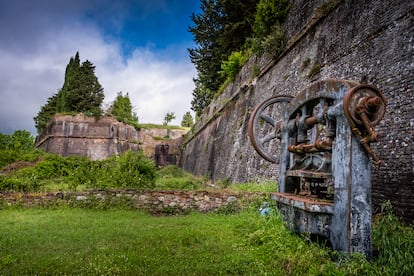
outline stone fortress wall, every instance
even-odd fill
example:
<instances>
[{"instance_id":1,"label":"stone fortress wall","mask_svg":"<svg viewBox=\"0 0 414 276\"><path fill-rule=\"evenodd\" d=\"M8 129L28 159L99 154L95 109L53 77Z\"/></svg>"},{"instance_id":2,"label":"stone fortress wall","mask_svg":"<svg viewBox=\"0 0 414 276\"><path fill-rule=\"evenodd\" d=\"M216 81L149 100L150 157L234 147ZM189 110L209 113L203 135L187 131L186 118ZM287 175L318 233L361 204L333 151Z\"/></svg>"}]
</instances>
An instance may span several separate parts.
<instances>
[{"instance_id":1,"label":"stone fortress wall","mask_svg":"<svg viewBox=\"0 0 414 276\"><path fill-rule=\"evenodd\" d=\"M384 0L369 0L365 1L349 0L293 0L284 30L287 41L287 49L278 60L267 57L252 57L233 81L225 90L206 110L185 141L181 161L181 166L192 173L209 176L216 180L228 180L232 182L246 182L278 179L278 164L273 164L266 161L257 154L251 145L247 132L250 115L256 105L274 95L287 94L293 96L313 82L331 78L348 80L371 84L382 90L387 101L387 111L380 125L375 128L381 135L379 143L373 144L373 148L384 162L380 167L373 167L372 176L372 192L374 205L377 209L384 200L391 200L396 213L410 220L414 219L414 70L414 2L403 0L390 1Z\"/></svg>"},{"instance_id":2,"label":"stone fortress wall","mask_svg":"<svg viewBox=\"0 0 414 276\"><path fill-rule=\"evenodd\" d=\"M64 156L85 156L93 160L100 160L131 150L135 151L142 150L147 157L155 159L156 147L162 145L168 145L168 150L167 155L173 155L174 164L179 161L182 137L186 130L178 129L158 129L154 128L148 129L144 128L137 130L132 126L122 123L111 117L105 117L98 119L91 117L87 117L79 114L75 116L67 115L55 115L46 128L36 139L35 146L49 152L55 153Z\"/></svg>"}]
</instances>

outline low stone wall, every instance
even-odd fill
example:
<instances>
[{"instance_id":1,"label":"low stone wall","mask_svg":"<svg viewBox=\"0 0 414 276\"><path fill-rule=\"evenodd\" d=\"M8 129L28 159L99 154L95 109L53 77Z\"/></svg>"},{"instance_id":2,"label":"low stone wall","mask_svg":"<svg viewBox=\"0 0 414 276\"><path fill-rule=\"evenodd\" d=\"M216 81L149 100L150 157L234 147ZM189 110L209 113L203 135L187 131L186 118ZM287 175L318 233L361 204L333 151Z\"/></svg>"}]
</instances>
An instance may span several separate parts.
<instances>
[{"instance_id":1,"label":"low stone wall","mask_svg":"<svg viewBox=\"0 0 414 276\"><path fill-rule=\"evenodd\" d=\"M124 190L94 190L76 193L67 192L45 193L8 193L0 194L0 206L14 206L18 205L26 207L51 206L58 206L62 205L96 207L105 208L114 205L120 205L148 211L157 214L164 214L187 213L191 211L206 212L211 212L220 210L225 211L233 211L243 207L254 201L263 199L266 195L265 193L247 193L209 191L146 191L130 189Z\"/></svg>"}]
</instances>

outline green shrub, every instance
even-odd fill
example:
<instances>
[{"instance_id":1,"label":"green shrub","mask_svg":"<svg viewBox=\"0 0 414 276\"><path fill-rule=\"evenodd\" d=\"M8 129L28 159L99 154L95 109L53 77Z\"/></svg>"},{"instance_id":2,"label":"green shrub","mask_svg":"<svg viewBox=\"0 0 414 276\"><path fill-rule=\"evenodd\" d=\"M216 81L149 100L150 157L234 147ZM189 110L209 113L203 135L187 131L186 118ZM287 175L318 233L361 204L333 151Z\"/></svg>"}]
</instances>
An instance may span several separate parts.
<instances>
[{"instance_id":1,"label":"green shrub","mask_svg":"<svg viewBox=\"0 0 414 276\"><path fill-rule=\"evenodd\" d=\"M53 160L46 160L38 163L36 165L33 169L36 175L41 178L43 179L55 177L57 176L59 172L58 167L59 167L57 162Z\"/></svg>"},{"instance_id":2,"label":"green shrub","mask_svg":"<svg viewBox=\"0 0 414 276\"><path fill-rule=\"evenodd\" d=\"M273 31L275 25L280 25L286 17L290 7L288 0L260 0L257 7L253 29L256 37L262 39L268 35Z\"/></svg>"},{"instance_id":3,"label":"green shrub","mask_svg":"<svg viewBox=\"0 0 414 276\"><path fill-rule=\"evenodd\" d=\"M168 165L158 170L158 173L159 177L164 178L180 178L184 177L188 175L184 170L174 165Z\"/></svg>"},{"instance_id":4,"label":"green shrub","mask_svg":"<svg viewBox=\"0 0 414 276\"><path fill-rule=\"evenodd\" d=\"M248 59L248 53L245 51L235 51L230 54L227 61L223 61L221 65L221 71L219 71L219 74L223 77L230 80L234 79L234 78L242 67L246 62Z\"/></svg>"},{"instance_id":5,"label":"green shrub","mask_svg":"<svg viewBox=\"0 0 414 276\"><path fill-rule=\"evenodd\" d=\"M156 168L154 162L144 156L143 152L139 151L139 152L128 151L119 157L118 162L118 170L115 176L115 181L118 187L127 187L143 189L145 188L150 189L155 186L156 174Z\"/></svg>"},{"instance_id":6,"label":"green shrub","mask_svg":"<svg viewBox=\"0 0 414 276\"><path fill-rule=\"evenodd\" d=\"M19 159L19 154L13 151L9 150L0 150L0 168L2 168L9 164L13 163L14 162Z\"/></svg>"},{"instance_id":7,"label":"green shrub","mask_svg":"<svg viewBox=\"0 0 414 276\"><path fill-rule=\"evenodd\" d=\"M28 177L10 176L0 175L0 191L16 191L20 192L39 191L42 185L38 178L33 174L31 175L26 176Z\"/></svg>"}]
</instances>

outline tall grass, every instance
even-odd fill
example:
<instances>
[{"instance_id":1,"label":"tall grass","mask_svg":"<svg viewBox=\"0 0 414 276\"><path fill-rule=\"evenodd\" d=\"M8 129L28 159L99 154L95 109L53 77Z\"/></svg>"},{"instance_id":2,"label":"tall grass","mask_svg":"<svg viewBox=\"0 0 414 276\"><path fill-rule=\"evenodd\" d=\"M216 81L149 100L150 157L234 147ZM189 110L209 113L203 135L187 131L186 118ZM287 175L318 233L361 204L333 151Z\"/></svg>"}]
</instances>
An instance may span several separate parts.
<instances>
[{"instance_id":1,"label":"tall grass","mask_svg":"<svg viewBox=\"0 0 414 276\"><path fill-rule=\"evenodd\" d=\"M154 189L163 190L196 190L205 188L204 184L207 180L203 177L199 176L195 176L174 165L170 165L157 170L157 178L155 182L155 186Z\"/></svg>"},{"instance_id":2,"label":"tall grass","mask_svg":"<svg viewBox=\"0 0 414 276\"><path fill-rule=\"evenodd\" d=\"M0 229L0 275L7 275L168 275L412 275L414 271L412 265L413 244L408 240L413 237L413 229L402 225L393 229L395 237L400 236L399 241L386 235L382 240L374 239L375 244L383 254L370 262L357 254L336 260L336 253L287 230L277 212L267 217L260 217L255 211L249 210L230 215L193 213L187 216L153 217L141 212L126 210L97 210L64 208L60 209L31 209L7 208L0 211L1 220ZM387 226L380 220L374 227L375 233L382 233ZM407 260L395 255L396 250L400 256L406 253Z\"/></svg>"}]
</instances>

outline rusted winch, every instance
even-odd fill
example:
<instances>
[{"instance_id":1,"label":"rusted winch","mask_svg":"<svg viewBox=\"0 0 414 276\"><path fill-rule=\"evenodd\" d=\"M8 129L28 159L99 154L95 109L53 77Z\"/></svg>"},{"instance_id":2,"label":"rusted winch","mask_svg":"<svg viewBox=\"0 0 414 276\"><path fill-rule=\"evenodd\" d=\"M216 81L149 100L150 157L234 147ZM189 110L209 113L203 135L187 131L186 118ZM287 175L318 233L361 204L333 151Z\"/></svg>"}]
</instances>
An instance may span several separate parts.
<instances>
[{"instance_id":1,"label":"rusted winch","mask_svg":"<svg viewBox=\"0 0 414 276\"><path fill-rule=\"evenodd\" d=\"M374 164L380 165L381 161L369 144L378 141L378 135L374 128L381 120L385 112L386 102L383 93L373 86L349 81L330 79L314 83L298 93L296 97L281 95L272 97L262 103L252 112L249 124L249 135L253 146L264 159L274 163L279 163L279 191L272 196L278 204L285 218L290 224L292 229L298 232L307 232L327 238L335 249L350 252L359 251L371 256L371 189L369 156L371 156Z\"/></svg>"}]
</instances>

